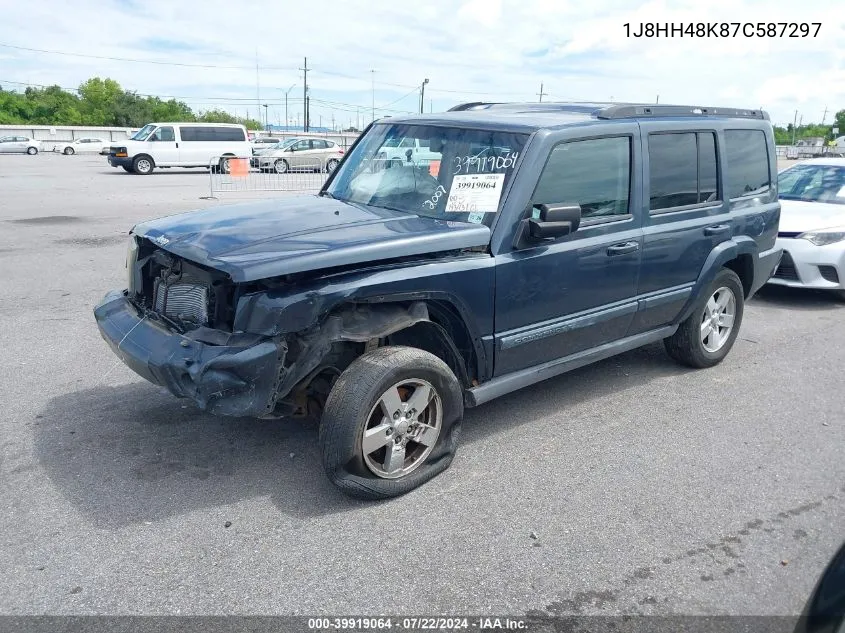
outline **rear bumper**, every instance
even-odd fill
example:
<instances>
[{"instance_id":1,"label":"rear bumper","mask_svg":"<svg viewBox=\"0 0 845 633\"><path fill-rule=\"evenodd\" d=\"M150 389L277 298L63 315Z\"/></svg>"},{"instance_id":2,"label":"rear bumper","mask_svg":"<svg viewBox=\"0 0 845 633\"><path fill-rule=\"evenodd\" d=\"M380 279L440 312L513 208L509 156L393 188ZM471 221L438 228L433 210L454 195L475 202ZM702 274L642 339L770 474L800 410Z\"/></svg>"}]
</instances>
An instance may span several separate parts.
<instances>
[{"instance_id":1,"label":"rear bumper","mask_svg":"<svg viewBox=\"0 0 845 633\"><path fill-rule=\"evenodd\" d=\"M94 313L101 335L124 364L151 383L165 387L177 397L190 398L202 409L215 415L230 416L260 417L269 413L274 402L276 381L286 352L285 344L251 335L234 335L205 329L206 334L216 335L225 345L212 344L198 340L203 328L182 335L148 315L142 314L126 297L122 291L112 291L96 306Z\"/></svg>"},{"instance_id":2,"label":"rear bumper","mask_svg":"<svg viewBox=\"0 0 845 633\"><path fill-rule=\"evenodd\" d=\"M770 278L769 283L779 285L819 289L836 290L845 288L845 243L841 242L823 246L816 246L807 240L794 238L778 238L777 245L789 254L792 266L777 271L777 276Z\"/></svg>"}]
</instances>

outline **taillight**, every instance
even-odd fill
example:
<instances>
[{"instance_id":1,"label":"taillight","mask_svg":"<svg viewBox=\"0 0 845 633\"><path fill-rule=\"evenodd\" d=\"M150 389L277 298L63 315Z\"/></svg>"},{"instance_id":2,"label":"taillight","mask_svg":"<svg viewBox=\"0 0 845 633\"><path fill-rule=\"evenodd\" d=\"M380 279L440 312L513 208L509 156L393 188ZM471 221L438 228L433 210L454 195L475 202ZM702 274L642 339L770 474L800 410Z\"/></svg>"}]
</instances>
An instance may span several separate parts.
<instances>
[{"instance_id":1,"label":"taillight","mask_svg":"<svg viewBox=\"0 0 845 633\"><path fill-rule=\"evenodd\" d=\"M343 155L345 152L345 150L341 149L338 150L339 154Z\"/></svg>"}]
</instances>

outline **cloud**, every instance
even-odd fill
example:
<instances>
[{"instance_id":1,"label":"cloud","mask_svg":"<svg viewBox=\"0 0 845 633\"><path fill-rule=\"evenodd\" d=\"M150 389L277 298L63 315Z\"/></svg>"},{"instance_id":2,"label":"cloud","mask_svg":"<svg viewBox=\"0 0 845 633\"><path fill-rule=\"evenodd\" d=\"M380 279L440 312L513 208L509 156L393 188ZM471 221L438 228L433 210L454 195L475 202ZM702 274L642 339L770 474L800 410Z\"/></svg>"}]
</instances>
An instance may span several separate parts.
<instances>
[{"instance_id":1,"label":"cloud","mask_svg":"<svg viewBox=\"0 0 845 633\"><path fill-rule=\"evenodd\" d=\"M639 4L614 0L574 3L557 0L428 0L424 3L352 0L319 4L263 2L241 9L228 0L170 2L166 0L124 1L76 0L73 11L57 12L53 3L10 4L0 23L0 43L92 55L100 59L32 52L1 47L0 86L12 81L73 87L92 75L109 76L138 93L180 97L196 108L222 107L255 116L258 101L270 103L270 120L284 118L284 93L293 83L298 85L288 96L290 117L302 110L302 66L307 55L313 114L327 122L333 116L345 125L359 116L368 120L373 103L403 112L418 109L418 87L427 76L426 97L438 111L469 100L536 100L540 85L556 99L654 101L742 107L765 107L777 123L791 123L796 107L807 121L821 120L824 110L844 109L845 17L837 0L796 3L791 0L708 0L648 0ZM817 37L641 38L626 35L625 23L635 33L641 23L760 22L822 23ZM178 62L179 66L113 60L106 57Z\"/></svg>"}]
</instances>

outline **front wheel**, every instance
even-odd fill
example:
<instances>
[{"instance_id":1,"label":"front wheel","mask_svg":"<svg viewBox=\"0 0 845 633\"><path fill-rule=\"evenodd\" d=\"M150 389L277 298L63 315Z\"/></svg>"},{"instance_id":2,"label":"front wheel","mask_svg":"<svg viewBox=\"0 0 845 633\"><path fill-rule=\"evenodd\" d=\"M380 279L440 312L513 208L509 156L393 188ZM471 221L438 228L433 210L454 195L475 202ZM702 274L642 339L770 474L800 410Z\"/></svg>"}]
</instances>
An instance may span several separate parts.
<instances>
[{"instance_id":1,"label":"front wheel","mask_svg":"<svg viewBox=\"0 0 845 633\"><path fill-rule=\"evenodd\" d=\"M319 434L323 465L330 480L347 495L370 500L389 498L405 494L443 472L451 463L456 451L463 414L462 389L455 375L443 361L428 352L408 347L388 346L364 354L349 365L333 385L325 404Z\"/></svg>"},{"instance_id":2,"label":"front wheel","mask_svg":"<svg viewBox=\"0 0 845 633\"><path fill-rule=\"evenodd\" d=\"M325 169L326 173L330 174L331 173L335 170L339 163L340 162L336 159L329 159L331 160L327 161Z\"/></svg>"},{"instance_id":3,"label":"front wheel","mask_svg":"<svg viewBox=\"0 0 845 633\"><path fill-rule=\"evenodd\" d=\"M35 147L28 147L26 153L29 155L35 155L38 153L38 149Z\"/></svg>"},{"instance_id":4,"label":"front wheel","mask_svg":"<svg viewBox=\"0 0 845 633\"><path fill-rule=\"evenodd\" d=\"M138 156L133 160L132 169L136 174L146 175L151 174L154 168L152 159L146 156Z\"/></svg>"},{"instance_id":5,"label":"front wheel","mask_svg":"<svg viewBox=\"0 0 845 633\"><path fill-rule=\"evenodd\" d=\"M231 170L230 160L229 157L222 157L219 162L218 168L218 172L222 174L229 174Z\"/></svg>"},{"instance_id":6,"label":"front wheel","mask_svg":"<svg viewBox=\"0 0 845 633\"><path fill-rule=\"evenodd\" d=\"M287 173L289 169L289 165L286 160L282 159L275 160L274 166L275 172L280 174Z\"/></svg>"},{"instance_id":7,"label":"front wheel","mask_svg":"<svg viewBox=\"0 0 845 633\"><path fill-rule=\"evenodd\" d=\"M698 305L691 315L681 324L675 334L664 340L666 350L671 357L682 364L696 368L704 368L711 367L721 362L728 354L734 343L740 328L744 311L744 291L741 281L735 272L723 267L708 286L703 295L706 299Z\"/></svg>"},{"instance_id":8,"label":"front wheel","mask_svg":"<svg viewBox=\"0 0 845 633\"><path fill-rule=\"evenodd\" d=\"M66 155L71 155L75 153L75 152L74 148L70 147L68 147L64 149L63 153Z\"/></svg>"}]
</instances>

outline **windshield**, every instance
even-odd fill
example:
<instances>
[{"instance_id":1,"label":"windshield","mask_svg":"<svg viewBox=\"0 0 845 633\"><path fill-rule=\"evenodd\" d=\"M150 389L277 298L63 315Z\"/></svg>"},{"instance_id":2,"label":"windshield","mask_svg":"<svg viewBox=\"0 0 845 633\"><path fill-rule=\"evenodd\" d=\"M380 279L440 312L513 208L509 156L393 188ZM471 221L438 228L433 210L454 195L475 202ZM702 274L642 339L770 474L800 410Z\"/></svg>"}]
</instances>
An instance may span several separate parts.
<instances>
[{"instance_id":1,"label":"windshield","mask_svg":"<svg viewBox=\"0 0 845 633\"><path fill-rule=\"evenodd\" d=\"M327 190L334 198L428 217L490 224L498 209L502 194L513 175L516 162L528 138L527 134L421 125L397 124L376 124L351 153Z\"/></svg>"},{"instance_id":2,"label":"windshield","mask_svg":"<svg viewBox=\"0 0 845 633\"><path fill-rule=\"evenodd\" d=\"M845 166L835 165L819 165L806 164L795 166L784 171L778 177L779 198L786 200L797 200L845 205Z\"/></svg>"},{"instance_id":3,"label":"windshield","mask_svg":"<svg viewBox=\"0 0 845 633\"><path fill-rule=\"evenodd\" d=\"M152 124L147 124L132 136L131 135L130 140L141 141L145 140L148 135L154 130L156 126Z\"/></svg>"}]
</instances>

